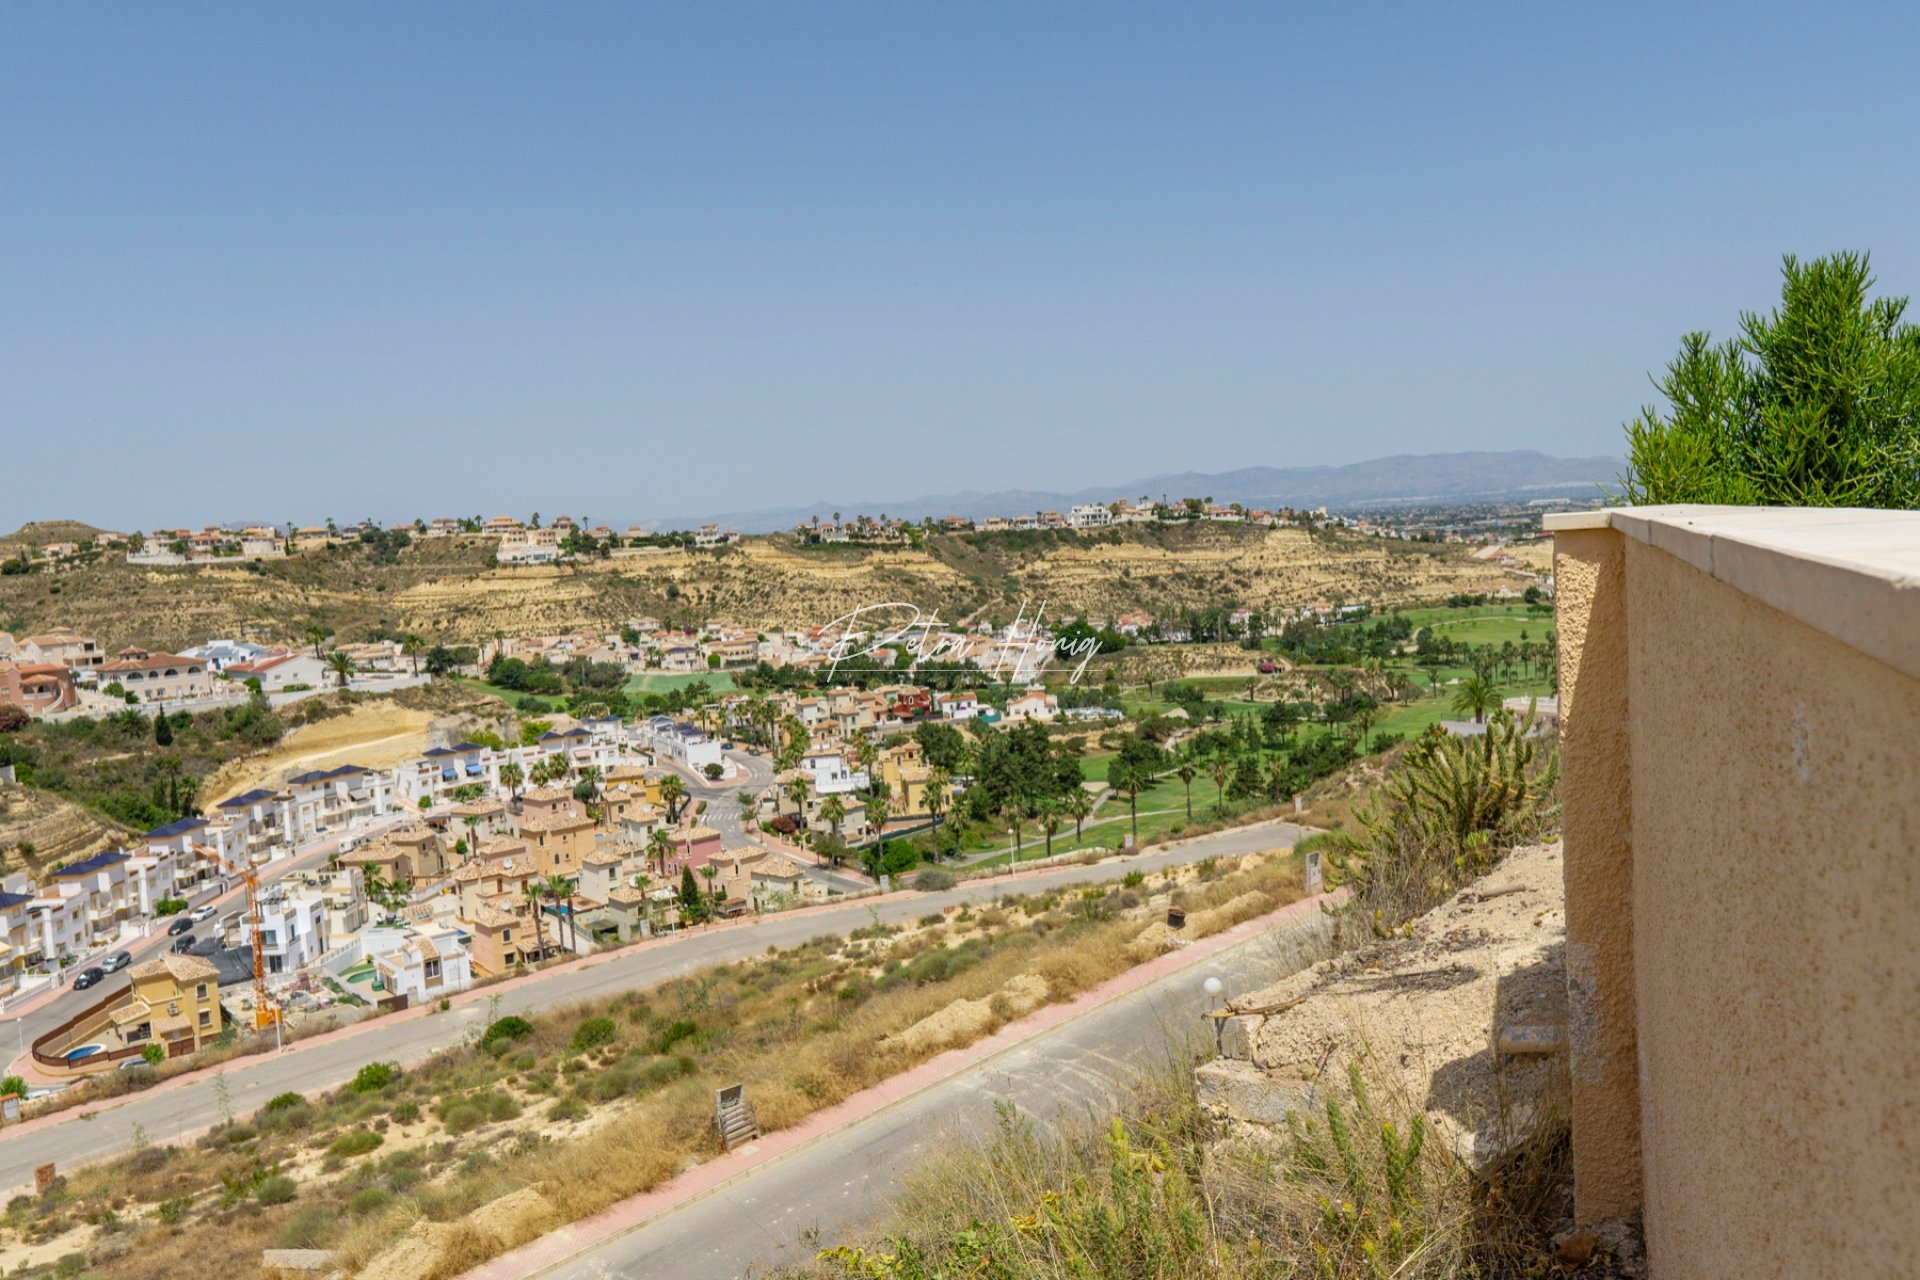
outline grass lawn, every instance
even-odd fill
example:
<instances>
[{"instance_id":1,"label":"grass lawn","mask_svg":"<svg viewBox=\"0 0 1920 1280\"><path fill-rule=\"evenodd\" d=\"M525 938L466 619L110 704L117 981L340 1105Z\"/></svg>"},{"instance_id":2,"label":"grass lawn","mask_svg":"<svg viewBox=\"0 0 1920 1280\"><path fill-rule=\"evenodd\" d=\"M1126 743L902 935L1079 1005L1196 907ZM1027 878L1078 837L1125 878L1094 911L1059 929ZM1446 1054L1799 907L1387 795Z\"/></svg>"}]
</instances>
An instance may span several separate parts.
<instances>
[{"instance_id":1,"label":"grass lawn","mask_svg":"<svg viewBox=\"0 0 1920 1280\"><path fill-rule=\"evenodd\" d=\"M714 693L731 692L737 688L730 674L717 671L696 673L650 673L631 677L623 687L624 692L630 696L645 694L658 694L681 689L697 681L705 681Z\"/></svg>"},{"instance_id":2,"label":"grass lawn","mask_svg":"<svg viewBox=\"0 0 1920 1280\"><path fill-rule=\"evenodd\" d=\"M506 702L511 706L518 707L523 699L532 699L548 710L564 710L564 700L560 698L522 693L502 688L476 678L455 676L458 683L476 691L494 696Z\"/></svg>"},{"instance_id":3,"label":"grass lawn","mask_svg":"<svg viewBox=\"0 0 1920 1280\"><path fill-rule=\"evenodd\" d=\"M1523 631L1527 639L1540 642L1555 625L1555 618L1551 609L1541 612L1524 605L1486 606L1469 609L1425 609L1409 611L1403 615L1417 628L1431 626L1437 635L1472 645L1490 645L1496 647L1509 641L1520 644Z\"/></svg>"}]
</instances>

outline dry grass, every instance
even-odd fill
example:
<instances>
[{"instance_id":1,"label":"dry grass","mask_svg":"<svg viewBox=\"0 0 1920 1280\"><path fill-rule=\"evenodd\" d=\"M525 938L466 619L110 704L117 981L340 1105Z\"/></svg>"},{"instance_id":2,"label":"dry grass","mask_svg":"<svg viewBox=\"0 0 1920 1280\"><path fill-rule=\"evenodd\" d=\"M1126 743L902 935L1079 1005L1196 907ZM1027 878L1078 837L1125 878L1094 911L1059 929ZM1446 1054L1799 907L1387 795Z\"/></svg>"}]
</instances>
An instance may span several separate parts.
<instances>
[{"instance_id":1,"label":"dry grass","mask_svg":"<svg viewBox=\"0 0 1920 1280\"><path fill-rule=\"evenodd\" d=\"M23 1239L87 1255L91 1273L120 1280L163 1280L189 1240L200 1270L251 1275L263 1249L277 1242L337 1248L352 1275L448 1277L517 1243L652 1187L717 1151L709 1126L714 1086L741 1081L767 1129L783 1128L923 1060L944 1046L899 1035L957 1001L984 1001L991 1015L976 1034L993 1031L1024 1006L1007 988L1041 978L1047 999L1062 1000L1133 965L1129 945L1170 901L1187 907L1193 936L1272 910L1301 892L1292 858L1263 855L1160 875L1145 885L1061 889L907 927L873 925L846 939L830 938L534 1018L530 1035L489 1052L477 1045L449 1051L368 1094L342 1090L319 1101L267 1109L178 1153L155 1148L80 1171L54 1196L11 1205L4 1224ZM328 1154L340 1135L360 1130L381 1135L382 1146L362 1156ZM263 1203L257 1187L279 1173L297 1180L291 1203ZM586 1018L612 1018L612 1038L580 1048L573 1041ZM504 1217L494 1212L502 1198L530 1188L540 1192L533 1209ZM412 1264L385 1252L407 1239Z\"/></svg>"},{"instance_id":2,"label":"dry grass","mask_svg":"<svg viewBox=\"0 0 1920 1280\"><path fill-rule=\"evenodd\" d=\"M1259 1143L1228 1137L1198 1108L1191 1089L1192 1045L1169 1045L1163 1064L1144 1073L1110 1115L1070 1117L1049 1130L1008 1109L990 1140L948 1148L912 1173L871 1237L824 1250L812 1264L773 1273L784 1280L885 1276L905 1280L988 1273L1002 1280L1049 1280L1061 1276L1219 1277L1223 1280L1445 1280L1564 1276L1549 1247L1548 1231L1564 1209L1568 1186L1566 1126L1549 1122L1510 1165L1480 1177L1469 1172L1426 1134L1416 1103L1404 1098L1375 1098L1357 1072L1350 1091L1318 1116L1298 1116L1288 1137Z\"/></svg>"}]
</instances>

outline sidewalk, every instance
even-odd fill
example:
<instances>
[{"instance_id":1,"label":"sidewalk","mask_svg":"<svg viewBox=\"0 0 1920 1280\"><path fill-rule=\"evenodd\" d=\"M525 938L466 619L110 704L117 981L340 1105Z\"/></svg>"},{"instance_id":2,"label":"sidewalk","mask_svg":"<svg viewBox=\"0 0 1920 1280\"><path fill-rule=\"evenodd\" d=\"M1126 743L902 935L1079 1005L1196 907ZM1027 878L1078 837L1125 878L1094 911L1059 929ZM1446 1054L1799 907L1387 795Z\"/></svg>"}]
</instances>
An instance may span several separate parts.
<instances>
[{"instance_id":1,"label":"sidewalk","mask_svg":"<svg viewBox=\"0 0 1920 1280\"><path fill-rule=\"evenodd\" d=\"M674 1211L746 1179L765 1166L792 1155L856 1123L936 1087L967 1070L1058 1029L1113 1000L1199 964L1228 949L1341 898L1338 893L1306 898L1131 968L1065 1002L1044 1006L970 1046L948 1051L740 1149L715 1157L650 1190L548 1233L461 1275L461 1280L523 1280L545 1274L582 1253L640 1229Z\"/></svg>"}]
</instances>

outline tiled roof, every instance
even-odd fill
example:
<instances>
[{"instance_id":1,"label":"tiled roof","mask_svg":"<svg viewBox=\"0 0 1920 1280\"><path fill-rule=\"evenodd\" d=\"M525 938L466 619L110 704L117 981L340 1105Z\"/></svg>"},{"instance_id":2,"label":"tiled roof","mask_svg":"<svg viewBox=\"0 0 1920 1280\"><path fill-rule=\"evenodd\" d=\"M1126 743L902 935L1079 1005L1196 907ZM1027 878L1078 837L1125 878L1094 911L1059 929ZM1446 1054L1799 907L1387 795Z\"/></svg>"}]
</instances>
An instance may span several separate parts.
<instances>
[{"instance_id":1,"label":"tiled roof","mask_svg":"<svg viewBox=\"0 0 1920 1280\"><path fill-rule=\"evenodd\" d=\"M124 863L126 858L125 854L115 851L104 851L55 871L52 876L57 879L86 875L113 865Z\"/></svg>"},{"instance_id":2,"label":"tiled roof","mask_svg":"<svg viewBox=\"0 0 1920 1280\"><path fill-rule=\"evenodd\" d=\"M202 957L185 954L168 953L134 966L128 971L131 978L138 979L169 974L179 982L198 982L218 979L219 970L214 964Z\"/></svg>"}]
</instances>

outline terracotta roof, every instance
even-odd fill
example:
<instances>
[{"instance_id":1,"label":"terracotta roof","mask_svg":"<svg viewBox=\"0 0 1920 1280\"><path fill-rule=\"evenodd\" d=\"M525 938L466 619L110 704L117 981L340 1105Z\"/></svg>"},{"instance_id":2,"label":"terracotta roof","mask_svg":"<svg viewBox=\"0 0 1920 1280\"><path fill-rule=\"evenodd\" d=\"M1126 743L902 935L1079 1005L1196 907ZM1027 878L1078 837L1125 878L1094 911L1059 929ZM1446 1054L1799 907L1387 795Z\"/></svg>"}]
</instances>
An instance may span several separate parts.
<instances>
[{"instance_id":1,"label":"terracotta roof","mask_svg":"<svg viewBox=\"0 0 1920 1280\"><path fill-rule=\"evenodd\" d=\"M481 904L469 918L471 923L478 927L491 929L508 927L522 922L520 917L487 904Z\"/></svg>"},{"instance_id":2,"label":"terracotta roof","mask_svg":"<svg viewBox=\"0 0 1920 1280\"><path fill-rule=\"evenodd\" d=\"M645 891L628 885L615 886L608 892L607 899L609 903L617 903L623 905L631 905L645 902L647 898Z\"/></svg>"},{"instance_id":3,"label":"terracotta roof","mask_svg":"<svg viewBox=\"0 0 1920 1280\"><path fill-rule=\"evenodd\" d=\"M522 793L523 801L538 803L549 803L573 798L571 788L555 786L547 786L528 790Z\"/></svg>"},{"instance_id":4,"label":"terracotta roof","mask_svg":"<svg viewBox=\"0 0 1920 1280\"><path fill-rule=\"evenodd\" d=\"M184 954L168 953L134 966L128 971L131 978L138 979L159 976L164 974L172 976L176 981L192 981L218 980L219 969L209 961L201 957Z\"/></svg>"},{"instance_id":5,"label":"terracotta roof","mask_svg":"<svg viewBox=\"0 0 1920 1280\"><path fill-rule=\"evenodd\" d=\"M521 832L565 832L593 826L594 820L583 815L576 817L562 815L548 818L536 817L521 820L520 827Z\"/></svg>"}]
</instances>

